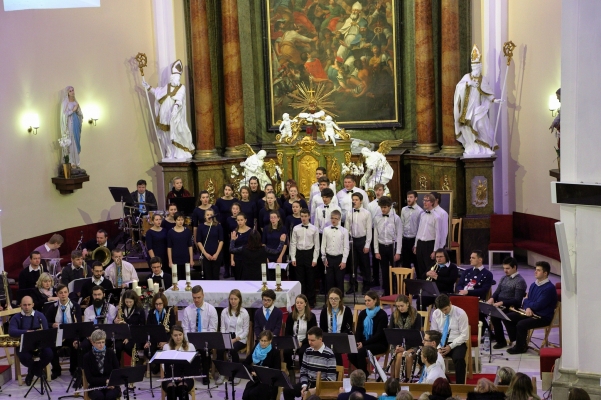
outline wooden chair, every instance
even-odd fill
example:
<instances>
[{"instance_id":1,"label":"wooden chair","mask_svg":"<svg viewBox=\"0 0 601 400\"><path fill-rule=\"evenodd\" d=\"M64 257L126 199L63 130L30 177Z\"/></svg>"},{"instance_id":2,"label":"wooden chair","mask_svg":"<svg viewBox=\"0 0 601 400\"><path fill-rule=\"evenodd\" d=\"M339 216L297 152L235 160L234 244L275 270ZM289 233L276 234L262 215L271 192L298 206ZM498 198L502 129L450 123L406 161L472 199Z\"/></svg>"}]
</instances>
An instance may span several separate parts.
<instances>
[{"instance_id":1,"label":"wooden chair","mask_svg":"<svg viewBox=\"0 0 601 400\"><path fill-rule=\"evenodd\" d=\"M389 273L390 291L391 295L387 296L381 296L380 301L382 306L387 305L393 306L395 301L398 294L404 294L405 292L404 279L411 279L414 275L414 268L407 268L397 267L395 268L390 268ZM397 287L397 291L396 294L393 290L393 273L396 277Z\"/></svg>"},{"instance_id":2,"label":"wooden chair","mask_svg":"<svg viewBox=\"0 0 601 400\"><path fill-rule=\"evenodd\" d=\"M359 312L366 309L366 305L359 305L359 304L354 306L353 313L353 332L356 332ZM388 350L384 353L378 354L373 356L377 359L380 357L385 357L385 358L384 364L387 364L389 355L389 354ZM352 365L349 362L349 376L350 374Z\"/></svg>"},{"instance_id":3,"label":"wooden chair","mask_svg":"<svg viewBox=\"0 0 601 400\"><path fill-rule=\"evenodd\" d=\"M194 385L190 390L188 393L191 397L192 400L194 400L196 399L195 394L195 379L194 381ZM164 375L164 371L163 364L161 364L160 371L160 375L161 379L165 377ZM166 396L166 394L163 390L161 385L161 400L165 400Z\"/></svg>"},{"instance_id":4,"label":"wooden chair","mask_svg":"<svg viewBox=\"0 0 601 400\"><path fill-rule=\"evenodd\" d=\"M422 325L422 331L424 332L430 330L430 322L432 310L432 305L429 305L426 311L417 311L418 315L419 315L424 318L424 321Z\"/></svg>"},{"instance_id":5,"label":"wooden chair","mask_svg":"<svg viewBox=\"0 0 601 400\"><path fill-rule=\"evenodd\" d=\"M462 218L452 218L451 235L451 239L450 250L456 252L456 257L457 265L461 265L461 248L462 226Z\"/></svg>"},{"instance_id":6,"label":"wooden chair","mask_svg":"<svg viewBox=\"0 0 601 400\"><path fill-rule=\"evenodd\" d=\"M561 347L561 302L558 301L555 309L553 318L549 326L538 328L532 329L528 331L527 343L532 343L538 353L540 348L549 347ZM560 341L559 345L551 344L548 339L551 331L554 327L558 327L560 334ZM540 347L535 344L532 340L532 337L535 330L540 330L544 330L544 337Z\"/></svg>"}]
</instances>

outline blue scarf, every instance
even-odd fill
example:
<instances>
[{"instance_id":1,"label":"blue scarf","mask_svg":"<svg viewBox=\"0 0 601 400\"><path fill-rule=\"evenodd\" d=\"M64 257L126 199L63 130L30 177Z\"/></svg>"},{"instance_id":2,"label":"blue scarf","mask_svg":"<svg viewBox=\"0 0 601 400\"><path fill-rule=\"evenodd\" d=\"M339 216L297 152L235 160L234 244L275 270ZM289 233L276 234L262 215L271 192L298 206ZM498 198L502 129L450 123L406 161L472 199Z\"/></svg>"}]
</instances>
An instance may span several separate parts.
<instances>
[{"instance_id":1,"label":"blue scarf","mask_svg":"<svg viewBox=\"0 0 601 400\"><path fill-rule=\"evenodd\" d=\"M380 307L376 306L373 310L367 309L368 308L365 309L367 317L364 320L364 324L363 322L364 329L363 333L366 340L369 340L373 333L373 317L380 311Z\"/></svg>"},{"instance_id":2,"label":"blue scarf","mask_svg":"<svg viewBox=\"0 0 601 400\"><path fill-rule=\"evenodd\" d=\"M266 358L267 354L271 351L272 347L271 343L265 348L264 349L258 344L255 348L252 355L253 363L256 364L261 364L264 359Z\"/></svg>"},{"instance_id":3,"label":"blue scarf","mask_svg":"<svg viewBox=\"0 0 601 400\"><path fill-rule=\"evenodd\" d=\"M165 310L163 309L160 314L159 314L158 310L155 309L154 311L155 317L157 321L157 324L161 325L161 319L163 318L165 314Z\"/></svg>"}]
</instances>

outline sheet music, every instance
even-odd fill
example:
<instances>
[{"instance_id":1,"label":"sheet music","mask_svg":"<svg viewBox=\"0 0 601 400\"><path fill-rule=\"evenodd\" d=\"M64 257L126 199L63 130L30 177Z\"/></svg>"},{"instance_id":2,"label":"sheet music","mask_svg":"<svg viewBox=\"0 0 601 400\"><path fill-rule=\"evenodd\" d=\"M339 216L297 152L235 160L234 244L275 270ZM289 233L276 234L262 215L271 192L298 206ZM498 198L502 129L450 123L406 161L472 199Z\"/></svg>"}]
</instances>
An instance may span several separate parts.
<instances>
[{"instance_id":1,"label":"sheet music","mask_svg":"<svg viewBox=\"0 0 601 400\"><path fill-rule=\"evenodd\" d=\"M183 360L188 361L190 364L196 355L196 351L187 351L169 350L164 351L157 351L151 360L151 362L158 360Z\"/></svg>"},{"instance_id":2,"label":"sheet music","mask_svg":"<svg viewBox=\"0 0 601 400\"><path fill-rule=\"evenodd\" d=\"M274 263L267 263L268 269L275 270L278 263L272 262ZM288 264L289 263L279 263L281 270L285 270L287 268Z\"/></svg>"},{"instance_id":3,"label":"sheet music","mask_svg":"<svg viewBox=\"0 0 601 400\"><path fill-rule=\"evenodd\" d=\"M354 335L348 335L349 344L351 349L351 353L354 354L358 353L358 351L356 343L356 339Z\"/></svg>"},{"instance_id":4,"label":"sheet music","mask_svg":"<svg viewBox=\"0 0 601 400\"><path fill-rule=\"evenodd\" d=\"M386 374L379 363L377 361L374 356L369 349L367 352L370 361L376 370L383 382L386 382L387 378Z\"/></svg>"}]
</instances>

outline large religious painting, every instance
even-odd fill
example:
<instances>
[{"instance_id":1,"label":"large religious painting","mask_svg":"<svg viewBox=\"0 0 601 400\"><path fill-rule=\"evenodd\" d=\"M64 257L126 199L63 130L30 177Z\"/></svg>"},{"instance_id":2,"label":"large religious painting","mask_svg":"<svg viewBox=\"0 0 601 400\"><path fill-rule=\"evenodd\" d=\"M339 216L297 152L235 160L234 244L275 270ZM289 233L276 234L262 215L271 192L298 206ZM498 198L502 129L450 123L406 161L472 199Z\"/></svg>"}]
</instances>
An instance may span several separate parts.
<instances>
[{"instance_id":1,"label":"large religious painting","mask_svg":"<svg viewBox=\"0 0 601 400\"><path fill-rule=\"evenodd\" d=\"M270 130L277 129L283 114L287 113L292 117L301 112L309 110L307 98L312 96L317 99L324 111L334 117L338 124L351 128L400 127L402 122L401 107L400 41L399 36L400 0L267 0L265 4L264 29L268 109L267 114Z\"/></svg>"}]
</instances>

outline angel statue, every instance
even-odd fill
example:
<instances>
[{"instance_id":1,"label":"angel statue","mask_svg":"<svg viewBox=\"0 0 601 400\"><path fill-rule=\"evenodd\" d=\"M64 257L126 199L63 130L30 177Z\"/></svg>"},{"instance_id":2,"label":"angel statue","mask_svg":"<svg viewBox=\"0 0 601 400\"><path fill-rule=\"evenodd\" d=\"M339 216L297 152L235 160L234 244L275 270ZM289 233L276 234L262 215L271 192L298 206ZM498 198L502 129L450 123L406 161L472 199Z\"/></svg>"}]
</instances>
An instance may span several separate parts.
<instances>
[{"instance_id":1,"label":"angel statue","mask_svg":"<svg viewBox=\"0 0 601 400\"><path fill-rule=\"evenodd\" d=\"M255 176L258 178L261 188L264 188L268 184L272 183L264 168L264 160L266 156L266 152L262 149L256 154L249 144L246 143L235 148L238 150L244 151L247 157L245 161L239 163L244 169L242 173L243 177L240 182L243 185L247 185L251 177Z\"/></svg>"},{"instance_id":2,"label":"angel statue","mask_svg":"<svg viewBox=\"0 0 601 400\"><path fill-rule=\"evenodd\" d=\"M299 119L295 118L291 120L289 115L288 113L284 113L282 117L283 119L279 127L279 132L280 130L281 135L279 139L279 142L285 141L286 138L292 138L293 134L292 127L292 123L297 123Z\"/></svg>"},{"instance_id":3,"label":"angel statue","mask_svg":"<svg viewBox=\"0 0 601 400\"><path fill-rule=\"evenodd\" d=\"M381 142L377 151L372 151L367 148L363 148L361 152L365 160L365 164L366 168L365 173L360 182L365 191L373 190L375 185L379 183L385 185L385 193L390 193L386 185L392 179L394 172L392 168L386 159L385 155L389 153L392 149L402 143L402 139L398 140L386 140Z\"/></svg>"},{"instance_id":4,"label":"angel statue","mask_svg":"<svg viewBox=\"0 0 601 400\"><path fill-rule=\"evenodd\" d=\"M350 139L350 135L346 133L345 129L338 126L331 116L327 115L324 119L314 119L314 122L318 123L321 125L319 129L322 134L325 141L330 142L336 147L335 139L341 139L348 140Z\"/></svg>"},{"instance_id":5,"label":"angel statue","mask_svg":"<svg viewBox=\"0 0 601 400\"><path fill-rule=\"evenodd\" d=\"M68 86L64 89L60 113L60 118L61 138L60 142L63 149L63 158L73 165L79 167L80 163L79 155L81 150L80 140L82 128L83 116L80 106L75 97L74 87Z\"/></svg>"}]
</instances>

